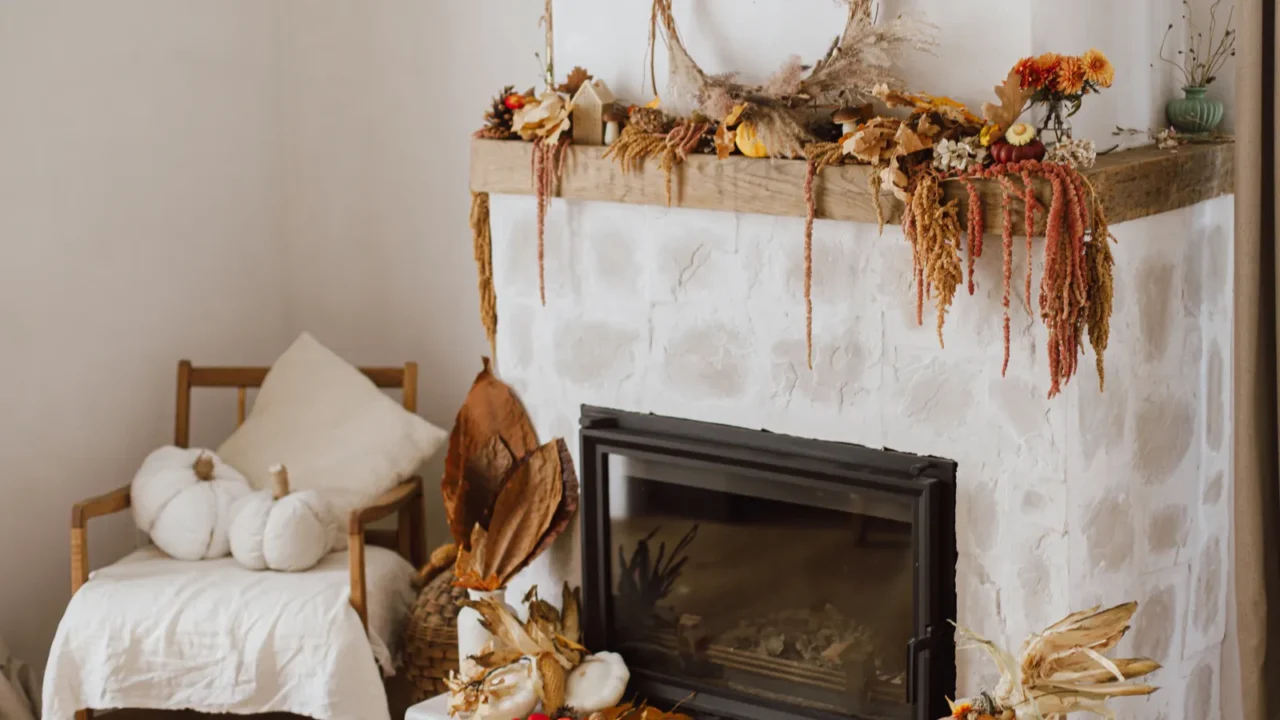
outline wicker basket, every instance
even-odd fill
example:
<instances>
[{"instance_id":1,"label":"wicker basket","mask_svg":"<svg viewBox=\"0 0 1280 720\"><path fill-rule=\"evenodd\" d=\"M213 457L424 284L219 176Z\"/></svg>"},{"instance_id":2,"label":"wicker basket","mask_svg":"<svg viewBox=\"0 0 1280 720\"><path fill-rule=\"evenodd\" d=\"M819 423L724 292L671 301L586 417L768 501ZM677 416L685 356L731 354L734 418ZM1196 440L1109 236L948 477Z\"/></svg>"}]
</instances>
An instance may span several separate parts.
<instances>
[{"instance_id":1,"label":"wicker basket","mask_svg":"<svg viewBox=\"0 0 1280 720\"><path fill-rule=\"evenodd\" d=\"M454 576L451 568L436 576L421 591L411 610L405 633L403 648L403 671L413 690L415 703L446 692L445 678L459 667L456 621L461 601L466 598L466 589L453 587Z\"/></svg>"}]
</instances>

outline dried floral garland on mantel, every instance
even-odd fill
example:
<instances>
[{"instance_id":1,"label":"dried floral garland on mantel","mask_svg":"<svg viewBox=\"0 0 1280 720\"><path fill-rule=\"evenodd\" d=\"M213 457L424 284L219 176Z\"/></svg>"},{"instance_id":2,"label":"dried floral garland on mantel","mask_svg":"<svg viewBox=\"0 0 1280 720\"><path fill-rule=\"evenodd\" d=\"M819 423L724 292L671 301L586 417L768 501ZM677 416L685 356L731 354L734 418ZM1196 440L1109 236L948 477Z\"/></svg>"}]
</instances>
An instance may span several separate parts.
<instances>
[{"instance_id":1,"label":"dried floral garland on mantel","mask_svg":"<svg viewBox=\"0 0 1280 720\"><path fill-rule=\"evenodd\" d=\"M1002 218L1004 374L1009 367L1015 218L1026 227L1026 275L1021 284L1026 312L1039 315L1048 330L1049 397L1056 396L1075 374L1087 333L1102 383L1112 303L1113 265L1105 209L1078 167L1092 166L1096 153L1091 141L1071 138L1058 123L1054 141L1047 146L1037 128L1019 120L1030 105L1043 104L1057 120L1078 110L1085 96L1110 86L1115 72L1103 54L1093 49L1081 57L1048 54L1020 61L996 89L997 102L983 105L981 116L947 97L905 92L890 70L896 56L907 50L931 51L935 27L906 16L877 23L870 0L849 0L845 28L825 56L810 67L793 58L761 86L742 84L732 76L709 75L696 64L681 40L669 0L652 0L650 59L661 36L668 50L673 96L697 108L686 117L671 113L657 98L643 106L618 102L603 83L578 67L557 87L550 72L542 95L505 88L495 100L477 137L532 141L531 169L537 202L540 300L546 304L544 246L546 209L562 172L566 145L585 136L605 139L606 153L625 173L639 172L652 157L664 173L666 204L674 204L673 173L692 153L806 159L807 167L802 190L807 207L804 243L807 355L812 368L812 233L818 215L815 197L823 169L835 165L869 165L868 185L882 232L886 220L880 197L886 189L904 203L903 228L912 252L917 322L923 324L925 298L933 301L940 345L948 311L962 287L976 293L975 266L984 249L984 200L976 184L999 185ZM1044 227L1043 270L1033 307L1034 235ZM473 224L482 279L482 308L494 307L483 286L485 265L477 225ZM963 184L965 201L947 200L943 188L950 183ZM483 310L488 333L494 320L492 310ZM1044 197L1037 196L1037 186L1050 189Z\"/></svg>"}]
</instances>

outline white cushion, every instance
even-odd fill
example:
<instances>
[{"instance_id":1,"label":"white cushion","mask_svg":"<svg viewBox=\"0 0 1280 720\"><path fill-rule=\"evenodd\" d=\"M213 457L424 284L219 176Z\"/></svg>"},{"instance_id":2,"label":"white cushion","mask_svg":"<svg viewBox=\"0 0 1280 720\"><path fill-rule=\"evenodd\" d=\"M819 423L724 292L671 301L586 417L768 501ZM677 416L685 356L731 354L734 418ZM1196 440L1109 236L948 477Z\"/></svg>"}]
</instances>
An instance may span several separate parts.
<instances>
[{"instance_id":1,"label":"white cushion","mask_svg":"<svg viewBox=\"0 0 1280 720\"><path fill-rule=\"evenodd\" d=\"M447 433L407 410L376 387L365 375L307 334L303 333L272 366L244 423L217 451L222 460L241 472L256 489L270 488L270 468L278 463L288 466L291 487L296 490L318 490L344 526L350 511L367 506L380 495L411 476L447 442Z\"/></svg>"},{"instance_id":2,"label":"white cushion","mask_svg":"<svg viewBox=\"0 0 1280 720\"><path fill-rule=\"evenodd\" d=\"M52 644L43 684L43 717L49 720L69 720L78 708L196 709L202 712L244 714L286 712L324 720L390 720L381 675L392 675L404 623L415 596L412 566L394 552L376 547L365 548L369 633L349 603L349 559L347 553L331 553L312 569L301 573L260 573L240 567L232 557L188 563L170 558L151 546L97 572L71 599Z\"/></svg>"}]
</instances>

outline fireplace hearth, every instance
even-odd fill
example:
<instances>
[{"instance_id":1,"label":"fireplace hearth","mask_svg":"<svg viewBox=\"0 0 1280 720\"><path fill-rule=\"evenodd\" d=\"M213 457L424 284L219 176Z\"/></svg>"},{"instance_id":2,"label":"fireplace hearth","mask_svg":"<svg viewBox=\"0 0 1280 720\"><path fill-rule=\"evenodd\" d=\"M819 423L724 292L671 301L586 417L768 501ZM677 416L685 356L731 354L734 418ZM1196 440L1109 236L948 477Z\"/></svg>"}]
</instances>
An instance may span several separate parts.
<instances>
[{"instance_id":1,"label":"fireplace hearth","mask_svg":"<svg viewBox=\"0 0 1280 720\"><path fill-rule=\"evenodd\" d=\"M955 647L949 620L956 616L955 463L948 460L671 418L584 406L581 419L582 506L587 646L621 652L633 672L630 693L657 706L678 704L691 713L754 720L799 717L869 720L933 720L948 713L945 698L955 690Z\"/></svg>"}]
</instances>

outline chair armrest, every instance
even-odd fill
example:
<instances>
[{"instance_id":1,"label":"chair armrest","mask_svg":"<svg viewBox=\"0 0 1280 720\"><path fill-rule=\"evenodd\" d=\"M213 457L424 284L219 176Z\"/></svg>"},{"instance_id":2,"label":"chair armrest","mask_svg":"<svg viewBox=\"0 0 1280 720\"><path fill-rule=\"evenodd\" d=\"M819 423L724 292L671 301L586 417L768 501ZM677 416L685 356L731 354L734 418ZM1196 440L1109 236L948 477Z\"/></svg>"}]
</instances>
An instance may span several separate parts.
<instances>
[{"instance_id":1,"label":"chair armrest","mask_svg":"<svg viewBox=\"0 0 1280 720\"><path fill-rule=\"evenodd\" d=\"M351 512L349 519L349 536L363 531L364 527L397 512L409 502L420 497L422 490L422 478L414 476L384 493L370 505Z\"/></svg>"},{"instance_id":2,"label":"chair armrest","mask_svg":"<svg viewBox=\"0 0 1280 720\"><path fill-rule=\"evenodd\" d=\"M71 525L75 528L85 528L89 519L112 514L131 508L131 485L126 485L110 492L81 502L73 506Z\"/></svg>"},{"instance_id":3,"label":"chair armrest","mask_svg":"<svg viewBox=\"0 0 1280 720\"><path fill-rule=\"evenodd\" d=\"M412 562L419 551L415 545L423 542L416 536L421 534L421 525L423 484L421 478L415 476L389 490L367 507L352 511L349 517L348 540L350 575L350 603L359 616L364 628L368 631L368 611L365 572L365 529L367 525L394 514L400 514L400 526L397 532L401 552Z\"/></svg>"},{"instance_id":4,"label":"chair armrest","mask_svg":"<svg viewBox=\"0 0 1280 720\"><path fill-rule=\"evenodd\" d=\"M112 514L126 510L131 506L130 485L126 485L111 492L80 502L73 506L71 522L71 583L73 596L88 579L89 571L88 562L87 523L89 519Z\"/></svg>"}]
</instances>

